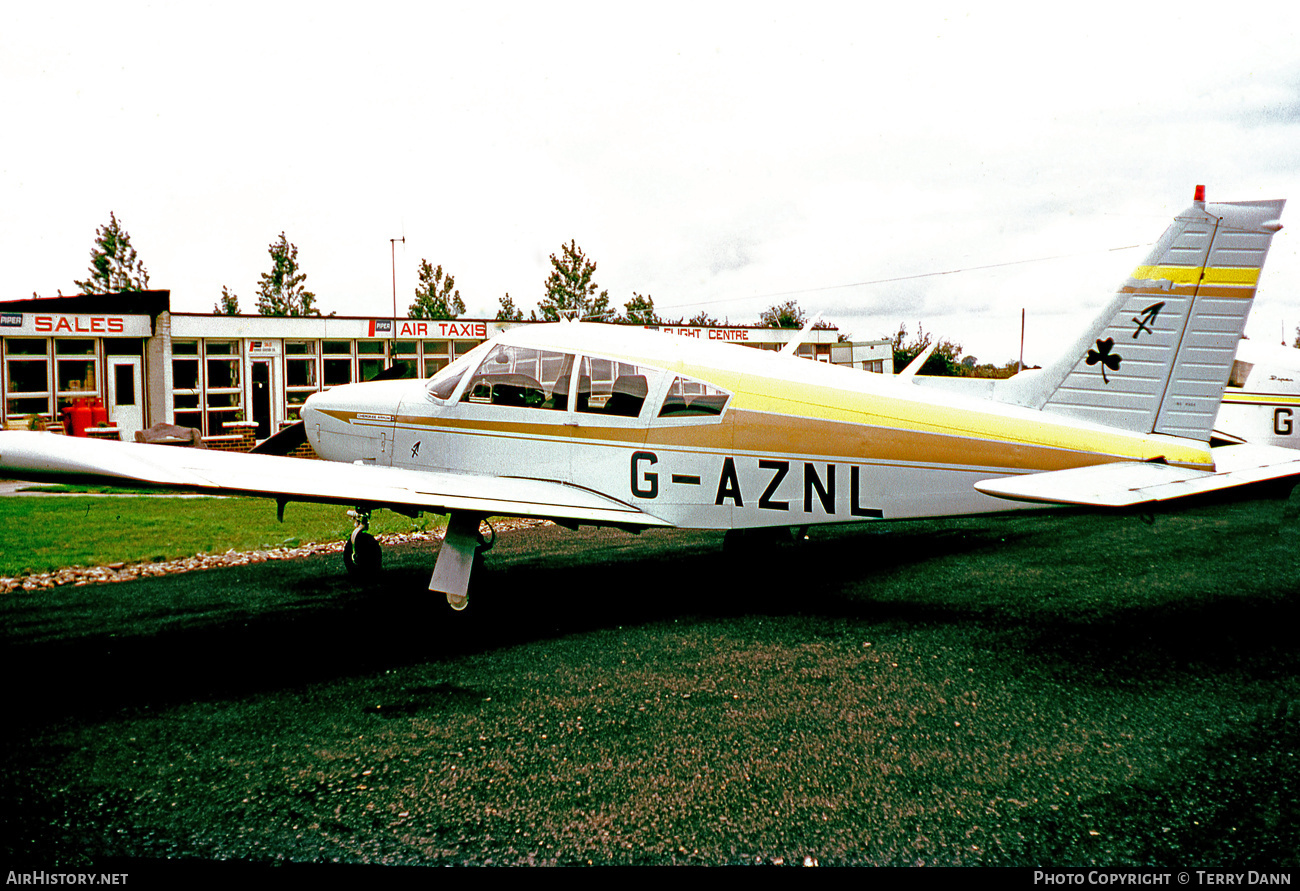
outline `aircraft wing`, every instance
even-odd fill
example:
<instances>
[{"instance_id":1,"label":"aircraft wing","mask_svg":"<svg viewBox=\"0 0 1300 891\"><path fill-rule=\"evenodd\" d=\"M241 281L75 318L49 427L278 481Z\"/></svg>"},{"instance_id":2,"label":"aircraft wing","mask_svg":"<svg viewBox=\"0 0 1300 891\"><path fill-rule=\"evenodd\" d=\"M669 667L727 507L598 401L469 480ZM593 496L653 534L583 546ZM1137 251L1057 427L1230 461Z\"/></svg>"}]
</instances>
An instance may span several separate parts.
<instances>
[{"instance_id":1,"label":"aircraft wing","mask_svg":"<svg viewBox=\"0 0 1300 891\"><path fill-rule=\"evenodd\" d=\"M221 452L212 450L79 439L43 433L11 431L0 433L0 473L15 478L62 482L87 481L113 485L130 484L209 494L251 495L290 501L437 511L461 510L487 515L571 520L582 523L636 527L672 526L628 504L583 488L556 481L442 472L429 472L380 466L347 464L268 455Z\"/></svg>"},{"instance_id":2,"label":"aircraft wing","mask_svg":"<svg viewBox=\"0 0 1300 891\"><path fill-rule=\"evenodd\" d=\"M1300 453L1293 449L1245 444L1211 448L1216 470L1204 471L1151 462L1120 462L981 481L975 484L976 490L989 495L1019 501L1102 507L1126 507L1159 502L1262 482L1300 476Z\"/></svg>"}]
</instances>

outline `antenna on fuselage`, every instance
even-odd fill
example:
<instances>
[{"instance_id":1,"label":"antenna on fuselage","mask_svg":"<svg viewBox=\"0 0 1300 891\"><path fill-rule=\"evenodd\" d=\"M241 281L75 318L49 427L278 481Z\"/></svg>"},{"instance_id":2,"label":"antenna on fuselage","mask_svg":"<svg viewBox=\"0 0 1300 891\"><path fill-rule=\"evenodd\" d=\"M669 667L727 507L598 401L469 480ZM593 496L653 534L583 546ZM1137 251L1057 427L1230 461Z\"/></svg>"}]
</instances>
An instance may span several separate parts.
<instances>
[{"instance_id":1,"label":"antenna on fuselage","mask_svg":"<svg viewBox=\"0 0 1300 891\"><path fill-rule=\"evenodd\" d=\"M822 318L822 314L819 312L806 322L797 335L782 348L779 355L787 357L797 357L797 350L807 339L809 333L812 329Z\"/></svg>"},{"instance_id":2,"label":"antenna on fuselage","mask_svg":"<svg viewBox=\"0 0 1300 891\"><path fill-rule=\"evenodd\" d=\"M937 341L930 344L909 363L903 371L899 374L899 378L903 380L910 380L916 376L934 351L938 345Z\"/></svg>"}]
</instances>

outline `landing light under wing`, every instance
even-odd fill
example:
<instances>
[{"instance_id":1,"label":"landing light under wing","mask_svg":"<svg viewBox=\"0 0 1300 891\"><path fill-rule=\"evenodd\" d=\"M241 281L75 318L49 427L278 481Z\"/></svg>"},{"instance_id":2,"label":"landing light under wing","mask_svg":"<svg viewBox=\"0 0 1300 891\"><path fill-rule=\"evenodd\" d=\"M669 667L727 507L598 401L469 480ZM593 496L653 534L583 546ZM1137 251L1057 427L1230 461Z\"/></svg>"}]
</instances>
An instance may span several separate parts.
<instances>
[{"instance_id":1,"label":"landing light under wing","mask_svg":"<svg viewBox=\"0 0 1300 891\"><path fill-rule=\"evenodd\" d=\"M1161 502L1300 474L1300 458L1293 449L1246 444L1212 448L1216 470L1210 472L1152 462L1118 462L977 482L975 488L984 494L1016 501L1116 508Z\"/></svg>"},{"instance_id":2,"label":"landing light under wing","mask_svg":"<svg viewBox=\"0 0 1300 891\"><path fill-rule=\"evenodd\" d=\"M110 484L127 482L195 492L255 495L285 501L331 503L439 511L461 510L478 514L573 520L582 523L636 527L673 525L617 500L586 489L554 481L321 462L295 458L69 438L45 433L10 431L0 435L0 464L29 478L93 480Z\"/></svg>"}]
</instances>

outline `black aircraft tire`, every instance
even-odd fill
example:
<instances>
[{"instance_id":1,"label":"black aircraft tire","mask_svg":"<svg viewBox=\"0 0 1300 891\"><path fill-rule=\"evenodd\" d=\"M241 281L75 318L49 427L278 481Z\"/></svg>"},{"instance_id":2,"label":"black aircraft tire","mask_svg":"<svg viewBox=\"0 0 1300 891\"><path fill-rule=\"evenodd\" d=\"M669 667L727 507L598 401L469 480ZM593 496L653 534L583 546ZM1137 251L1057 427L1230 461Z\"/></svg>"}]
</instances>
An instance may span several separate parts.
<instances>
[{"instance_id":1,"label":"black aircraft tire","mask_svg":"<svg viewBox=\"0 0 1300 891\"><path fill-rule=\"evenodd\" d=\"M356 531L345 541L343 555L345 566L349 574L356 576L370 576L378 573L382 565L382 550L374 536L367 532Z\"/></svg>"}]
</instances>

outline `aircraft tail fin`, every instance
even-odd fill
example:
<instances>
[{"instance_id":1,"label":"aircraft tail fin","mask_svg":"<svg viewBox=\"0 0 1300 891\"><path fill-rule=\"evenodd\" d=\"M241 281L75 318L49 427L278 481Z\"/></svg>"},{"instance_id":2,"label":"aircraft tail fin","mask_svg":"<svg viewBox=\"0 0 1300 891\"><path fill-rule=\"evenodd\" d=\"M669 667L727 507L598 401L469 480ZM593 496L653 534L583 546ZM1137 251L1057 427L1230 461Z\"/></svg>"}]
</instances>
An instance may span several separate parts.
<instances>
[{"instance_id":1,"label":"aircraft tail fin","mask_svg":"<svg viewBox=\"0 0 1300 891\"><path fill-rule=\"evenodd\" d=\"M1283 200L1206 204L1203 187L1198 186L1192 206L1179 215L1075 346L1055 364L1001 393L999 399L1142 433L1159 433L1208 442L1272 237L1279 229Z\"/></svg>"}]
</instances>

